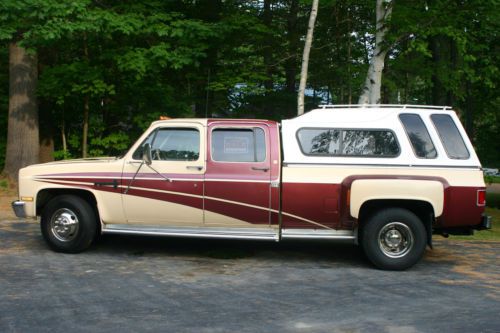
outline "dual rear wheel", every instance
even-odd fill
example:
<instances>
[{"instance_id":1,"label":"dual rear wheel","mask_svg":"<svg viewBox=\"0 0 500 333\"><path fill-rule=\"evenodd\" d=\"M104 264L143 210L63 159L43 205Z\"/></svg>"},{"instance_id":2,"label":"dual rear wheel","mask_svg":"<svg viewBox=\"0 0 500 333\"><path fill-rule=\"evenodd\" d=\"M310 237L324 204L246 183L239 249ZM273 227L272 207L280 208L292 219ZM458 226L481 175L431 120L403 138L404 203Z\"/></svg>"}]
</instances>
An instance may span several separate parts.
<instances>
[{"instance_id":1,"label":"dual rear wheel","mask_svg":"<svg viewBox=\"0 0 500 333\"><path fill-rule=\"evenodd\" d=\"M371 262L376 266L382 269L395 270L404 270L416 264L422 257L425 251L427 235L425 227L422 222L415 214L408 210L400 208L388 208L379 211L374 214L368 219L363 227L361 235L361 244L366 255Z\"/></svg>"}]
</instances>

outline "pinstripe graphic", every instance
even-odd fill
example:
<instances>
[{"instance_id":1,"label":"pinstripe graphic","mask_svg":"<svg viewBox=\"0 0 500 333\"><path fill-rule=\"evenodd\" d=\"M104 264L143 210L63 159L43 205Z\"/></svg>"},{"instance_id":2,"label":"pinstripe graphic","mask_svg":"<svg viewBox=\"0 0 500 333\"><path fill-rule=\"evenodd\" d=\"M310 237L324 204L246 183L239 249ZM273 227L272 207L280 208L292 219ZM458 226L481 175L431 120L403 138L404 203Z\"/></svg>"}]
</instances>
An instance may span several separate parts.
<instances>
[{"instance_id":1,"label":"pinstripe graphic","mask_svg":"<svg viewBox=\"0 0 500 333\"><path fill-rule=\"evenodd\" d=\"M209 200L241 206L279 214L279 210L270 209L266 207L257 206L235 201L213 197L190 194L181 192L169 191L158 189L154 189L142 187L137 187L131 186L130 189L140 191L155 193L160 193L193 198ZM34 177L35 180L46 183L77 186L87 188L94 188L94 182L80 182L67 180L51 179L52 178L41 176L43 177ZM323 228L333 230L332 228L322 224L290 213L282 212L283 215ZM116 189L126 189L127 185L118 185ZM116 179L116 177L99 177L99 179L109 179L111 178ZM95 180L95 176L94 178L79 176L79 178L86 178ZM64 177L56 177L59 178L63 178L72 179L68 176ZM93 189L97 191L103 191L100 189ZM187 181L194 181L196 180L190 179ZM133 196L140 196L138 195L129 194ZM143 177L139 180L145 180ZM159 179L150 179L154 181ZM120 193L124 195L126 194Z\"/></svg>"}]
</instances>

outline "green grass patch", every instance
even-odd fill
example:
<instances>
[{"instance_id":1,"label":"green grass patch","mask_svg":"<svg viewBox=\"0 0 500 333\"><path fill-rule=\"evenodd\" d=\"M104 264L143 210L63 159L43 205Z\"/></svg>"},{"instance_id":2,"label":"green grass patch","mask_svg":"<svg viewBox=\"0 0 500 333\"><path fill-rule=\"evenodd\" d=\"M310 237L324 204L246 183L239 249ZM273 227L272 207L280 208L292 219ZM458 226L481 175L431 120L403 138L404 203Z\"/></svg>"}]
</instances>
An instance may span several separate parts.
<instances>
[{"instance_id":1,"label":"green grass patch","mask_svg":"<svg viewBox=\"0 0 500 333\"><path fill-rule=\"evenodd\" d=\"M9 188L9 184L7 180L5 179L0 179L0 189L5 190L7 190Z\"/></svg>"},{"instance_id":2,"label":"green grass patch","mask_svg":"<svg viewBox=\"0 0 500 333\"><path fill-rule=\"evenodd\" d=\"M478 240L500 241L500 209L486 207L486 214L492 217L492 229L489 230L475 231L473 236L450 236L450 239L473 240Z\"/></svg>"},{"instance_id":3,"label":"green grass patch","mask_svg":"<svg viewBox=\"0 0 500 333\"><path fill-rule=\"evenodd\" d=\"M500 176L493 176L485 175L484 178L485 183L487 184L500 183Z\"/></svg>"},{"instance_id":4,"label":"green grass patch","mask_svg":"<svg viewBox=\"0 0 500 333\"><path fill-rule=\"evenodd\" d=\"M500 209L500 193L488 193L487 191L486 197L486 201L487 207L493 208Z\"/></svg>"}]
</instances>

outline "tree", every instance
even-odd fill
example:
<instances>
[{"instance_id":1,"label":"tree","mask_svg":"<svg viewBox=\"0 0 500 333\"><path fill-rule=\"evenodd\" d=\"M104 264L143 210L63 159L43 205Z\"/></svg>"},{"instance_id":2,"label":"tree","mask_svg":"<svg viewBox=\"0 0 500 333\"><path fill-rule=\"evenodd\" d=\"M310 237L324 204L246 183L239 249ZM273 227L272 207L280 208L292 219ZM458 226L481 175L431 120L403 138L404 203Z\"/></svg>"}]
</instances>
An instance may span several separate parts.
<instances>
[{"instance_id":1,"label":"tree","mask_svg":"<svg viewBox=\"0 0 500 333\"><path fill-rule=\"evenodd\" d=\"M172 1L150 0L146 2L101 0L75 0L68 2L53 0L2 0L0 4L0 57L8 59L8 45L13 42L38 58L37 99L43 160L88 156L121 154L151 122L160 116L181 117L197 116L263 118L278 120L295 116L298 108L297 93L300 65L301 44L305 41L312 0L268 0L256 1L226 0ZM500 9L498 0L437 0L427 1L397 0L397 5L383 21L373 19L374 0L324 0L319 2L305 85L313 96L303 96L304 112L322 103L348 104L359 99L367 77L367 69L375 56L382 57L384 68L370 73L382 74L381 93L375 100L386 103L451 104L461 117L483 161L492 166L498 161L498 148L489 138L498 136L499 38ZM0 61L0 128L8 128L8 61ZM6 152L7 132L2 131L0 138L0 169ZM394 0L382 4L391 10ZM381 41L380 32L386 32Z\"/></svg>"},{"instance_id":2,"label":"tree","mask_svg":"<svg viewBox=\"0 0 500 333\"><path fill-rule=\"evenodd\" d=\"M313 37L315 23L317 15L318 7L318 0L313 0L306 38L305 43L302 60L302 68L301 72L299 89L298 94L298 115L302 115L304 112L304 99L307 80L309 60L309 56L311 48Z\"/></svg>"},{"instance_id":3,"label":"tree","mask_svg":"<svg viewBox=\"0 0 500 333\"><path fill-rule=\"evenodd\" d=\"M32 49L28 51L23 43L23 35L29 25L35 20L32 15L24 16L18 15L27 9L32 3L20 3L11 0L2 2L3 13L0 19L0 40L6 41L9 46L9 99L7 123L7 135L5 161L3 174L12 181L17 181L18 172L20 168L39 161L39 139L38 108L36 96L36 91L38 75L37 66L38 64L36 50Z\"/></svg>"},{"instance_id":4,"label":"tree","mask_svg":"<svg viewBox=\"0 0 500 333\"><path fill-rule=\"evenodd\" d=\"M373 51L373 55L369 66L363 90L358 102L358 104L379 104L381 100L382 72L384 68L384 64L386 56L389 50L385 44L385 37L388 30L387 23L391 16L394 2L393 0L376 0L376 22L375 43L375 47Z\"/></svg>"},{"instance_id":5,"label":"tree","mask_svg":"<svg viewBox=\"0 0 500 333\"><path fill-rule=\"evenodd\" d=\"M18 172L20 168L32 164L37 163L39 159L39 140L38 109L36 97L37 74L37 58L36 54L29 54L25 48L18 45L18 42L11 42L9 46L9 99L8 130L6 154L5 166L3 171L6 176L13 181L17 180Z\"/></svg>"}]
</instances>

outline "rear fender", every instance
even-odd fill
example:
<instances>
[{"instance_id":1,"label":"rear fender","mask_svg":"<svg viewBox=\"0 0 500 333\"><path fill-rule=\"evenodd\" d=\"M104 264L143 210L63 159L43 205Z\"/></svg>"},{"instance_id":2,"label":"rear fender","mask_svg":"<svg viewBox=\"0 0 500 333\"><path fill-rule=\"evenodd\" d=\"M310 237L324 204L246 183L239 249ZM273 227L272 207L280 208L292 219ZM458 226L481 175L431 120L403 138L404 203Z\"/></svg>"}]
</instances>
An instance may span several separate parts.
<instances>
[{"instance_id":1,"label":"rear fender","mask_svg":"<svg viewBox=\"0 0 500 333\"><path fill-rule=\"evenodd\" d=\"M444 184L438 180L402 179L357 179L352 182L350 190L350 203L349 207L351 216L356 219L359 219L360 212L361 208L365 202L377 200L409 200L427 202L432 206L435 217L439 217L443 212L444 202Z\"/></svg>"}]
</instances>

